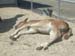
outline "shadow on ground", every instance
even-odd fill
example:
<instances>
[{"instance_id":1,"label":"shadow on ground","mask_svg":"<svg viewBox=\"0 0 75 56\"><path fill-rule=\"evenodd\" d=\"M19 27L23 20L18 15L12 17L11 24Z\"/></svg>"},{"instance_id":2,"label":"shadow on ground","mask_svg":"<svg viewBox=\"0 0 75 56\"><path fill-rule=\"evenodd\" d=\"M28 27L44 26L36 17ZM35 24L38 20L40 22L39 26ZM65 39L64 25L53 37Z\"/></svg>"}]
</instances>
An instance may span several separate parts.
<instances>
[{"instance_id":1,"label":"shadow on ground","mask_svg":"<svg viewBox=\"0 0 75 56\"><path fill-rule=\"evenodd\" d=\"M13 17L14 18L5 19L1 22L0 23L0 33L6 32L10 30L12 27L13 29L13 27L16 23L17 18L24 16L22 15L24 14L19 14Z\"/></svg>"}]
</instances>

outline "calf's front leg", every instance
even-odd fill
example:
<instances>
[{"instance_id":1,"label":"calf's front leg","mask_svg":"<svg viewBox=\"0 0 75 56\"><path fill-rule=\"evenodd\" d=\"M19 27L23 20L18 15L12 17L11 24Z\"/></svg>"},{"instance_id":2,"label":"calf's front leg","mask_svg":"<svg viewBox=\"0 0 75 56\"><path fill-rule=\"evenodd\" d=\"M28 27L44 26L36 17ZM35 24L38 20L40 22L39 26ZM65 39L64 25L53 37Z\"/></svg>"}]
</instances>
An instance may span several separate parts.
<instances>
[{"instance_id":1,"label":"calf's front leg","mask_svg":"<svg viewBox=\"0 0 75 56\"><path fill-rule=\"evenodd\" d=\"M39 45L36 49L39 50L41 50L43 47L45 51L47 48L48 50L48 48L55 40L61 36L60 31L56 30L58 29L53 30L55 29L52 30L49 32L50 36L50 41L48 42L43 43Z\"/></svg>"}]
</instances>

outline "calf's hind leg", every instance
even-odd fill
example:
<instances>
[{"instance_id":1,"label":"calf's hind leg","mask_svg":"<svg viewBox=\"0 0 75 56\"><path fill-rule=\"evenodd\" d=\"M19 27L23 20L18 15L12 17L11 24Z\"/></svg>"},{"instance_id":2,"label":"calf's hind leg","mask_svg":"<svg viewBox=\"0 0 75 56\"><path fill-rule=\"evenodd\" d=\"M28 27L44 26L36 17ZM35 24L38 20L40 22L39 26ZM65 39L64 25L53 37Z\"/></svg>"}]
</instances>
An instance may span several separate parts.
<instances>
[{"instance_id":1,"label":"calf's hind leg","mask_svg":"<svg viewBox=\"0 0 75 56\"><path fill-rule=\"evenodd\" d=\"M15 38L15 40L21 36L21 35L26 34L33 34L37 32L35 29L31 28L25 31L20 31L16 34L13 36L12 40L14 40Z\"/></svg>"}]
</instances>

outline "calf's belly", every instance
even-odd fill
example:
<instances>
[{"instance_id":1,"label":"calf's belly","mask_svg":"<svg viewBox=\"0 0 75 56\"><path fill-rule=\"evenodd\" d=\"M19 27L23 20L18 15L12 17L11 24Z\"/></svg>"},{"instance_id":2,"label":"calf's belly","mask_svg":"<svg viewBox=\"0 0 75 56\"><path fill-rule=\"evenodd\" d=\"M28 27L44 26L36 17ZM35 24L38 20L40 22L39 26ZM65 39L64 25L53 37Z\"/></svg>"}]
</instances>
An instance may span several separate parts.
<instances>
[{"instance_id":1,"label":"calf's belly","mask_svg":"<svg viewBox=\"0 0 75 56\"><path fill-rule=\"evenodd\" d=\"M49 34L49 33L51 30L51 28L49 27L41 27L37 29L40 33L42 33Z\"/></svg>"}]
</instances>

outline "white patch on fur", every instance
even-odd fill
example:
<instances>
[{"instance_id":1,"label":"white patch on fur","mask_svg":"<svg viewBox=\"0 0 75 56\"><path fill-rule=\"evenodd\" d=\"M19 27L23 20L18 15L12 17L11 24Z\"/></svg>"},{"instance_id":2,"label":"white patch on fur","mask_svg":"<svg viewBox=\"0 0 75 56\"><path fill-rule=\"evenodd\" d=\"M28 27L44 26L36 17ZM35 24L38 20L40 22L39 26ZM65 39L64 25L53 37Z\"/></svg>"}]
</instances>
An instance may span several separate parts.
<instances>
[{"instance_id":1,"label":"white patch on fur","mask_svg":"<svg viewBox=\"0 0 75 56\"><path fill-rule=\"evenodd\" d=\"M49 33L51 31L52 27L51 22L47 24L39 27L38 30L39 32L44 33Z\"/></svg>"}]
</instances>

